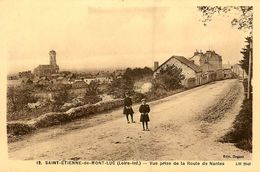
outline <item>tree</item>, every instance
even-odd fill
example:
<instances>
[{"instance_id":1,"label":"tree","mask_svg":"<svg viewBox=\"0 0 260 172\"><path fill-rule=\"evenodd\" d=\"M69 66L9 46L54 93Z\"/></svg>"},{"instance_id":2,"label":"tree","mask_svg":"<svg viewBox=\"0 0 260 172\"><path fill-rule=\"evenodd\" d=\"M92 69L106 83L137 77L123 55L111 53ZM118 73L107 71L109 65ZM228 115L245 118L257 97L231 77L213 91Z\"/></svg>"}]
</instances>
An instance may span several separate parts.
<instances>
[{"instance_id":1,"label":"tree","mask_svg":"<svg viewBox=\"0 0 260 172\"><path fill-rule=\"evenodd\" d=\"M90 103L92 104L97 102L101 100L102 100L99 96L99 85L100 85L99 81L95 80L93 80L87 85L86 89L85 96L84 95L85 101L86 103Z\"/></svg>"},{"instance_id":2,"label":"tree","mask_svg":"<svg viewBox=\"0 0 260 172\"><path fill-rule=\"evenodd\" d=\"M233 12L233 14L237 11L238 15L233 15L235 17L231 20L232 27L233 26L237 26L238 30L250 31L249 32L249 36L245 39L248 44L247 43L246 48L242 49L241 53L243 54L243 58L240 62L241 67L245 70L248 75L249 76L247 90L248 88L247 98L249 98L251 88L252 64L252 58L253 58L251 49L253 45L253 41L252 43L253 38L252 34L253 26L253 6L202 6L198 6L199 12L200 10L203 14L203 19L202 21L206 27L208 22L212 20L212 18L216 13L219 14L227 15Z\"/></svg>"},{"instance_id":3,"label":"tree","mask_svg":"<svg viewBox=\"0 0 260 172\"><path fill-rule=\"evenodd\" d=\"M245 71L248 76L247 83L247 99L249 99L252 95L251 96L252 84L251 86L252 72L253 61L252 58L253 58L252 55L252 39L251 37L247 37L245 42L247 43L245 47L246 48L243 48L241 52L243 54L243 58L244 59L240 60L240 65Z\"/></svg>"},{"instance_id":4,"label":"tree","mask_svg":"<svg viewBox=\"0 0 260 172\"><path fill-rule=\"evenodd\" d=\"M129 80L137 80L147 76L152 76L153 74L153 70L147 67L143 67L145 68L138 68L130 69L132 68L127 68L123 75L123 78Z\"/></svg>"},{"instance_id":5,"label":"tree","mask_svg":"<svg viewBox=\"0 0 260 172\"><path fill-rule=\"evenodd\" d=\"M54 110L56 110L62 106L63 104L67 102L69 98L69 94L67 90L68 89L62 89L58 90L54 92L52 97L54 101Z\"/></svg>"},{"instance_id":6,"label":"tree","mask_svg":"<svg viewBox=\"0 0 260 172\"><path fill-rule=\"evenodd\" d=\"M203 13L204 20L203 21L205 26L209 20L210 22L213 15L217 13L226 15L232 11L235 11L239 13L238 17L234 17L231 22L232 26L237 26L238 30L249 31L249 35L246 39L246 43L245 48L242 49L241 53L243 54L243 58L240 62L241 67L243 68L248 75L248 79L244 81L244 87L247 92L247 99L244 99L242 107L240 112L237 116L234 122L234 129L229 135L232 141L237 143L235 145L241 148L241 147L246 149L252 151L252 95L251 90L252 84L251 86L252 66L252 48L253 44L252 40L253 40L252 34L253 26L253 6L234 6L222 7L216 6L212 7L206 6L201 6L197 8Z\"/></svg>"},{"instance_id":7,"label":"tree","mask_svg":"<svg viewBox=\"0 0 260 172\"><path fill-rule=\"evenodd\" d=\"M25 86L21 87L12 88L14 87L12 87L8 88L7 93L8 103L8 107L9 111L17 111L21 110L26 107L27 104L30 103L34 103L38 100L33 96L33 88L32 88L29 86Z\"/></svg>"},{"instance_id":8,"label":"tree","mask_svg":"<svg viewBox=\"0 0 260 172\"><path fill-rule=\"evenodd\" d=\"M134 84L132 80L130 79L126 79L122 77L123 78L114 78L110 85L109 86L109 93L113 95L118 98L121 97L123 97L126 92L132 92L133 90Z\"/></svg>"},{"instance_id":9,"label":"tree","mask_svg":"<svg viewBox=\"0 0 260 172\"><path fill-rule=\"evenodd\" d=\"M250 48L250 44L252 44L252 39L251 37L247 37L245 42L246 42L245 48L242 49L241 53L243 56L242 58L244 59L240 60L240 64L241 68L245 70L246 74L250 73L249 72L249 54L251 50ZM252 67L251 69L251 78L252 76Z\"/></svg>"},{"instance_id":10,"label":"tree","mask_svg":"<svg viewBox=\"0 0 260 172\"><path fill-rule=\"evenodd\" d=\"M238 14L236 15L232 15L234 16L232 20L231 21L231 25L236 27L240 30L249 31L250 35L252 35L253 23L253 6L197 6L198 10L202 12L203 16L202 22L203 22L205 26L206 26L208 22L210 22L215 14L217 14L227 16L230 14Z\"/></svg>"},{"instance_id":11,"label":"tree","mask_svg":"<svg viewBox=\"0 0 260 172\"><path fill-rule=\"evenodd\" d=\"M182 80L186 78L185 77L182 73L182 69L180 68L179 68L173 64L174 65L168 65L164 68L162 68L156 76L155 81L154 79L153 84L155 88L162 88L166 90L171 90L179 88L182 86L181 83Z\"/></svg>"}]
</instances>

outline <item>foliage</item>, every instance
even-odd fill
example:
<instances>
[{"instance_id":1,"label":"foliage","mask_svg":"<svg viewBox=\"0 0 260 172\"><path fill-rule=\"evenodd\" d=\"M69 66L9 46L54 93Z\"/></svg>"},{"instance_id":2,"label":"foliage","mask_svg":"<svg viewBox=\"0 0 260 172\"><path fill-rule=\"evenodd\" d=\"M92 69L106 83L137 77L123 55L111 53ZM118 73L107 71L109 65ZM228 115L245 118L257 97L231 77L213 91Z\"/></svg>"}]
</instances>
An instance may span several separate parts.
<instances>
[{"instance_id":1,"label":"foliage","mask_svg":"<svg viewBox=\"0 0 260 172\"><path fill-rule=\"evenodd\" d=\"M142 93L136 92L135 91L132 95L132 101L135 102L141 102L142 99L147 97L146 96L146 95Z\"/></svg>"},{"instance_id":2,"label":"foliage","mask_svg":"<svg viewBox=\"0 0 260 172\"><path fill-rule=\"evenodd\" d=\"M156 76L156 78L152 81L153 83L154 88L152 89L157 89L162 88L166 90L172 90L177 89L181 87L182 87L181 82L185 77L182 73L182 69L177 67L178 66L172 65L168 65L164 68L162 68Z\"/></svg>"},{"instance_id":3,"label":"foliage","mask_svg":"<svg viewBox=\"0 0 260 172\"><path fill-rule=\"evenodd\" d=\"M18 111L24 109L28 103L34 103L38 100L33 96L33 90L31 87L27 86L23 86L21 87L15 87L17 88L12 87L8 88L7 93L8 104L8 108L7 106L9 112Z\"/></svg>"},{"instance_id":4,"label":"foliage","mask_svg":"<svg viewBox=\"0 0 260 172\"><path fill-rule=\"evenodd\" d=\"M88 84L87 85L85 94L84 98L86 103L90 103L92 104L102 100L99 96L98 93L99 95L99 87L100 85L99 81L95 80L92 81Z\"/></svg>"},{"instance_id":5,"label":"foliage","mask_svg":"<svg viewBox=\"0 0 260 172\"><path fill-rule=\"evenodd\" d=\"M127 68L123 75L123 78L129 80L137 80L142 78L146 76L152 76L153 74L153 73L152 69L148 68L149 67L145 67L143 68L138 68L130 69L132 68Z\"/></svg>"},{"instance_id":6,"label":"foliage","mask_svg":"<svg viewBox=\"0 0 260 172\"><path fill-rule=\"evenodd\" d=\"M64 89L69 90L72 88L71 84L55 83L57 84L52 84L46 87L47 90L50 91L56 91Z\"/></svg>"},{"instance_id":7,"label":"foliage","mask_svg":"<svg viewBox=\"0 0 260 172\"><path fill-rule=\"evenodd\" d=\"M241 109L239 113L236 117L233 123L233 130L232 130L226 134L222 140L222 141L231 143L235 143L235 145L239 148L252 152L252 92L250 93L251 95L249 99L248 99L245 97L242 104ZM244 80L243 84L245 89L246 92L247 90L247 80Z\"/></svg>"},{"instance_id":8,"label":"foliage","mask_svg":"<svg viewBox=\"0 0 260 172\"><path fill-rule=\"evenodd\" d=\"M96 80L93 80L87 85L86 90L86 95L97 95L99 92L99 88L100 82Z\"/></svg>"},{"instance_id":9,"label":"foliage","mask_svg":"<svg viewBox=\"0 0 260 172\"><path fill-rule=\"evenodd\" d=\"M54 103L54 110L58 110L63 104L67 102L69 98L69 94L67 89L61 89L59 90L58 90L54 92L53 93L52 98L54 102L53 105Z\"/></svg>"},{"instance_id":10,"label":"foliage","mask_svg":"<svg viewBox=\"0 0 260 172\"><path fill-rule=\"evenodd\" d=\"M232 13L235 14L239 15L237 16L234 15L234 17L231 22L231 26L235 26L240 30L249 31L251 35L252 34L253 24L253 6L198 6L197 9L203 13L203 17L202 21L204 24L205 25L212 20L213 16L216 14L227 16Z\"/></svg>"},{"instance_id":11,"label":"foliage","mask_svg":"<svg viewBox=\"0 0 260 172\"><path fill-rule=\"evenodd\" d=\"M130 69L132 68L127 68L123 74L122 77L115 77L111 83L110 84L108 89L110 94L114 95L117 98L122 98L126 92L128 92L132 94L134 94L134 90L133 92L134 86L134 82L141 79L145 77L152 77L153 73L152 69L148 68L149 67L146 67L142 68L136 68Z\"/></svg>"},{"instance_id":12,"label":"foliage","mask_svg":"<svg viewBox=\"0 0 260 172\"><path fill-rule=\"evenodd\" d=\"M240 64L241 68L245 70L246 74L248 74L249 68L249 54L251 50L250 49L250 43L252 46L252 37L247 37L245 42L246 42L245 48L242 49L241 54L243 55L243 59L241 61L240 59ZM253 61L252 59L252 56L251 57L251 65ZM252 76L252 67L251 69L251 78ZM253 55L253 53L251 52L252 54L251 55Z\"/></svg>"},{"instance_id":13,"label":"foliage","mask_svg":"<svg viewBox=\"0 0 260 172\"><path fill-rule=\"evenodd\" d=\"M111 94L115 96L117 98L121 97L122 98L126 92L129 92L133 90L133 87L134 85L132 80L128 80L123 78L116 78L110 83L109 90L109 94Z\"/></svg>"},{"instance_id":14,"label":"foliage","mask_svg":"<svg viewBox=\"0 0 260 172\"><path fill-rule=\"evenodd\" d=\"M245 98L241 107L241 109L238 115L235 120L234 124L234 128L232 132L228 133L229 141L229 142L236 143L236 146L239 146L237 147L251 151L252 151L252 99L247 99Z\"/></svg>"},{"instance_id":15,"label":"foliage","mask_svg":"<svg viewBox=\"0 0 260 172\"><path fill-rule=\"evenodd\" d=\"M242 69L244 69L247 75L249 75L249 65L251 65L250 74L250 76L249 85L245 86L245 88L246 92L249 88L251 93L252 88L252 84L251 84L253 73L252 75L253 71L253 53L251 47L253 43L252 42L252 37L247 37L246 39L246 43L247 43L245 47L246 48L243 48L241 52L243 56L243 59L239 62ZM249 64L249 58L251 52L251 64ZM251 97L252 95L250 92L249 96Z\"/></svg>"}]
</instances>

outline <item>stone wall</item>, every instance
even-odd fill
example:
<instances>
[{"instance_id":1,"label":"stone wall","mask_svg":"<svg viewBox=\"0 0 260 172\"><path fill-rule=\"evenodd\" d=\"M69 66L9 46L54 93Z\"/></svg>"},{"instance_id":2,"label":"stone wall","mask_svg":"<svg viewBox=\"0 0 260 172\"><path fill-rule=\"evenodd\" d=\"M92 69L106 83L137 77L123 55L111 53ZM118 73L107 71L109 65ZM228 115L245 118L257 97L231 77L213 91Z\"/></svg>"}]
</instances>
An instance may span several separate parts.
<instances>
[{"instance_id":1,"label":"stone wall","mask_svg":"<svg viewBox=\"0 0 260 172\"><path fill-rule=\"evenodd\" d=\"M87 105L80 106L78 107L72 108L65 112L52 112L44 114L36 118L29 121L16 121L8 122L7 125L7 132L8 136L12 136L28 134L37 129L65 123L81 117L87 117L93 114L95 114L123 106L124 102L122 99L115 99L117 100L113 100L105 102Z\"/></svg>"}]
</instances>

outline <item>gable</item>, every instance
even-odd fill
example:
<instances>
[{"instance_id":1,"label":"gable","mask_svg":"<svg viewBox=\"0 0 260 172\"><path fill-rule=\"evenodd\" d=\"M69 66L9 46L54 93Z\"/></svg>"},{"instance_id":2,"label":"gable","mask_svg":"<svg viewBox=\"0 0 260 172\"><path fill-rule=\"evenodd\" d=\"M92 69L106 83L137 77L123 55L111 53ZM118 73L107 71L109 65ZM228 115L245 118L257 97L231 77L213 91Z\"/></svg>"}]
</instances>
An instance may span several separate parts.
<instances>
[{"instance_id":1,"label":"gable","mask_svg":"<svg viewBox=\"0 0 260 172\"><path fill-rule=\"evenodd\" d=\"M186 78L196 77L196 72L184 63L183 63L177 59L175 58L171 58L169 59L159 67L157 69L154 74L159 73L160 71L160 69L164 68L168 65L173 65L173 64L177 67L182 69L182 73L185 77Z\"/></svg>"}]
</instances>

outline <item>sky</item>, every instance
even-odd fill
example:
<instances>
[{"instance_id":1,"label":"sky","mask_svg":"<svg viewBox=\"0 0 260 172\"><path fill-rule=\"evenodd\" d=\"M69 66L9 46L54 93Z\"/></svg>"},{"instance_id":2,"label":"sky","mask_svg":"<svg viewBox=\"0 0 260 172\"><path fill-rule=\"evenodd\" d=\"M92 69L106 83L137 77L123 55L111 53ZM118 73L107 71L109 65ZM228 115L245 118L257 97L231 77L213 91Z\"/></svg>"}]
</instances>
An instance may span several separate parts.
<instances>
[{"instance_id":1,"label":"sky","mask_svg":"<svg viewBox=\"0 0 260 172\"><path fill-rule=\"evenodd\" d=\"M198 51L214 50L222 56L223 62L232 64L237 63L241 58L240 50L244 47L244 38L247 34L232 27L230 23L230 18L221 16L217 16L205 27L200 20L202 15L197 9L196 4L180 3L173 1L169 4L157 3L143 3L146 1L139 1L139 3L130 3L131 1L96 1L98 2L78 0L73 1L63 0L49 1L25 1L8 1L0 2L0 6L4 7L0 12L1 24L3 25L1 33L5 36L5 45L7 64L7 68L9 72L17 72L25 70L32 70L40 64L49 64L49 58L48 52L53 49L57 52L57 62L61 70L84 70L93 69L153 66L153 61L159 61L160 65L172 55L180 55L187 58L192 57L197 48Z\"/></svg>"}]
</instances>

